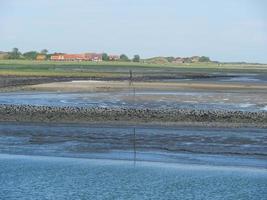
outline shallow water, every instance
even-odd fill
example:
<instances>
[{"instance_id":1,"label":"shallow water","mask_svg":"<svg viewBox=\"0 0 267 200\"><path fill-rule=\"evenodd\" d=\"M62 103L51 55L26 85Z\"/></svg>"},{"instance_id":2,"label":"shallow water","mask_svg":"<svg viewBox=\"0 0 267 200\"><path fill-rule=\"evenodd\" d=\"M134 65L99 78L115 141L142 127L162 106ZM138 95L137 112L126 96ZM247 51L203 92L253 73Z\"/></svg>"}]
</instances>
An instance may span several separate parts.
<instances>
[{"instance_id":1,"label":"shallow water","mask_svg":"<svg viewBox=\"0 0 267 200\"><path fill-rule=\"evenodd\" d=\"M225 82L234 82L243 83L241 82L246 83L267 83L267 77L266 75L250 74L246 74L242 75L238 74L232 74L236 76L235 77L223 78L220 79L220 81ZM231 75L230 73L229 75Z\"/></svg>"},{"instance_id":2,"label":"shallow water","mask_svg":"<svg viewBox=\"0 0 267 200\"><path fill-rule=\"evenodd\" d=\"M229 129L186 127L138 126L132 126L96 124L92 125L70 124L38 124L0 123L0 200L57 199L120 199L124 200L131 199L153 199L220 200L225 199L262 200L267 198L267 138L266 129ZM136 135L132 137L134 128Z\"/></svg>"},{"instance_id":3,"label":"shallow water","mask_svg":"<svg viewBox=\"0 0 267 200\"><path fill-rule=\"evenodd\" d=\"M162 81L169 82L203 82L205 83L213 81L213 82L226 83L224 82L239 83L260 83L264 84L267 83L267 76L266 74L262 74L244 73L212 73L211 72L210 77L206 78L200 77L202 78L198 78L196 77L188 79L189 78L175 79L165 79Z\"/></svg>"},{"instance_id":4,"label":"shallow water","mask_svg":"<svg viewBox=\"0 0 267 200\"><path fill-rule=\"evenodd\" d=\"M189 165L143 162L137 162L134 168L133 162L125 161L99 160L45 157L0 155L0 199L28 199L55 199L59 200L64 199L138 199L179 199L196 200L201 199L212 200L231 199L254 200L262 200L267 198L267 171L263 169L228 167L218 167L195 165Z\"/></svg>"},{"instance_id":5,"label":"shallow water","mask_svg":"<svg viewBox=\"0 0 267 200\"><path fill-rule=\"evenodd\" d=\"M135 95L132 91L105 92L77 93L62 93L26 92L0 93L0 104L33 105L58 106L65 106L92 107L96 106L101 107L123 107L146 108L164 108L168 107L179 108L204 109L234 110L249 111L266 111L267 101L267 93L238 93L206 92L195 92L173 91L160 91L136 91Z\"/></svg>"},{"instance_id":6,"label":"shallow water","mask_svg":"<svg viewBox=\"0 0 267 200\"><path fill-rule=\"evenodd\" d=\"M105 125L105 124L84 125L80 124L30 124L0 123L0 153L10 154L31 155L42 155L72 157L99 158L117 159L132 160L134 155L134 144L136 153L136 160L145 160L167 162L185 163L215 165L236 166L250 166L263 168L267 168L267 134L266 129L257 129L245 128L231 129L183 127L142 126ZM135 137L133 134L135 130Z\"/></svg>"}]
</instances>

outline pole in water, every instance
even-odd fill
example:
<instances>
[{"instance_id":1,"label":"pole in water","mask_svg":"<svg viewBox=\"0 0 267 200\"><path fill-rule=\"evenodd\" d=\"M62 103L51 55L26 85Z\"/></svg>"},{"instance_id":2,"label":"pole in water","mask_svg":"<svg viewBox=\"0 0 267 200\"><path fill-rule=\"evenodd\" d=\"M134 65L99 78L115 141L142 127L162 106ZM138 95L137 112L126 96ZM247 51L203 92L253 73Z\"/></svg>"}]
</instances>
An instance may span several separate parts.
<instances>
[{"instance_id":1,"label":"pole in water","mask_svg":"<svg viewBox=\"0 0 267 200\"><path fill-rule=\"evenodd\" d=\"M133 89L133 100L134 106L135 104L136 90L134 86Z\"/></svg>"},{"instance_id":2,"label":"pole in water","mask_svg":"<svg viewBox=\"0 0 267 200\"><path fill-rule=\"evenodd\" d=\"M133 139L133 143L134 155L134 167L136 164L136 131L134 127L133 132L133 137L134 135Z\"/></svg>"},{"instance_id":3,"label":"pole in water","mask_svg":"<svg viewBox=\"0 0 267 200\"><path fill-rule=\"evenodd\" d=\"M131 87L132 83L132 70L129 70L129 84Z\"/></svg>"}]
</instances>

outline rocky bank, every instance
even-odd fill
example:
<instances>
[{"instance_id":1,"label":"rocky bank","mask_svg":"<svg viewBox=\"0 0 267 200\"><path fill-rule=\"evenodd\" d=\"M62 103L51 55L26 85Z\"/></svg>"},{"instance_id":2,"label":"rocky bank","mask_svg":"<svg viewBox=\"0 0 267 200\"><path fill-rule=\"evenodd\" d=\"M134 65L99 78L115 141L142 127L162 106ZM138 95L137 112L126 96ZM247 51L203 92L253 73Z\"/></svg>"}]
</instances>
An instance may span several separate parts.
<instances>
[{"instance_id":1,"label":"rocky bank","mask_svg":"<svg viewBox=\"0 0 267 200\"><path fill-rule=\"evenodd\" d=\"M5 122L37 122L60 123L75 123L110 122L114 123L118 122L137 123L143 123L180 124L187 123L185 124L195 123L203 125L212 124L224 124L224 126L231 126L234 124L238 124L244 126L248 126L267 127L267 112L262 111L260 112L235 111L221 110L204 110L163 108L165 109L151 109L129 108L120 107L116 108L88 107L66 107L44 106L22 105L10 105L2 104L0 107L0 121Z\"/></svg>"}]
</instances>

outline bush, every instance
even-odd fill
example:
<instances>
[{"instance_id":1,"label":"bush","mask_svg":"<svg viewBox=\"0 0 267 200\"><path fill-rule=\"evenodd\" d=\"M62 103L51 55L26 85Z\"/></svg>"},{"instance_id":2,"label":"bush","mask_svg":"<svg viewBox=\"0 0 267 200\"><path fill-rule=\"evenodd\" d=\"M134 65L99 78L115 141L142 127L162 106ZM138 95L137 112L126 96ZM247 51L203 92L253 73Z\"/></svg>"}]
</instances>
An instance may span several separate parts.
<instances>
[{"instance_id":1,"label":"bush","mask_svg":"<svg viewBox=\"0 0 267 200\"><path fill-rule=\"evenodd\" d=\"M199 59L199 62L210 62L210 58L205 56L201 56Z\"/></svg>"},{"instance_id":2,"label":"bush","mask_svg":"<svg viewBox=\"0 0 267 200\"><path fill-rule=\"evenodd\" d=\"M133 62L140 62L140 56L138 55L134 55Z\"/></svg>"},{"instance_id":3,"label":"bush","mask_svg":"<svg viewBox=\"0 0 267 200\"><path fill-rule=\"evenodd\" d=\"M38 52L34 51L31 51L24 53L23 56L25 59L35 60L38 54Z\"/></svg>"},{"instance_id":4,"label":"bush","mask_svg":"<svg viewBox=\"0 0 267 200\"><path fill-rule=\"evenodd\" d=\"M125 62L129 61L130 61L130 60L127 55L123 54L120 55L120 60L123 61L127 61Z\"/></svg>"},{"instance_id":5,"label":"bush","mask_svg":"<svg viewBox=\"0 0 267 200\"><path fill-rule=\"evenodd\" d=\"M18 49L19 48L13 48L11 53L10 51L8 54L8 58L11 59L19 59L21 55L21 54Z\"/></svg>"},{"instance_id":6,"label":"bush","mask_svg":"<svg viewBox=\"0 0 267 200\"><path fill-rule=\"evenodd\" d=\"M109 57L107 53L103 53L102 56L102 60L105 61L109 61Z\"/></svg>"}]
</instances>

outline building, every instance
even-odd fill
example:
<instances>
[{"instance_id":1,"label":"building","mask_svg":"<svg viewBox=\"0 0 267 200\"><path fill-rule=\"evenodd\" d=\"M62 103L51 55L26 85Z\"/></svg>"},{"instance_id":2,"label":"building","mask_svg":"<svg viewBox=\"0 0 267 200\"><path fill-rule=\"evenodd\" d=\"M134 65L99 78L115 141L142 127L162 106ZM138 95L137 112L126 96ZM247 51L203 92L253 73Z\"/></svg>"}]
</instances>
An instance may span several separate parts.
<instances>
[{"instance_id":1,"label":"building","mask_svg":"<svg viewBox=\"0 0 267 200\"><path fill-rule=\"evenodd\" d=\"M116 55L109 55L109 60L112 61L116 61L120 59L120 56Z\"/></svg>"},{"instance_id":2,"label":"building","mask_svg":"<svg viewBox=\"0 0 267 200\"><path fill-rule=\"evenodd\" d=\"M184 58L178 57L174 59L176 60L173 61L173 63L184 63L185 62Z\"/></svg>"},{"instance_id":3,"label":"building","mask_svg":"<svg viewBox=\"0 0 267 200\"><path fill-rule=\"evenodd\" d=\"M36 57L36 60L41 61L46 60L46 55L42 54L38 54Z\"/></svg>"},{"instance_id":4,"label":"building","mask_svg":"<svg viewBox=\"0 0 267 200\"><path fill-rule=\"evenodd\" d=\"M8 57L8 53L6 52L0 51L0 60L7 59Z\"/></svg>"},{"instance_id":5,"label":"building","mask_svg":"<svg viewBox=\"0 0 267 200\"><path fill-rule=\"evenodd\" d=\"M66 61L83 61L87 60L85 54L64 54L63 56L63 60Z\"/></svg>"},{"instance_id":6,"label":"building","mask_svg":"<svg viewBox=\"0 0 267 200\"><path fill-rule=\"evenodd\" d=\"M57 54L57 53L53 55L50 57L50 60L55 61L64 61L64 54Z\"/></svg>"},{"instance_id":7,"label":"building","mask_svg":"<svg viewBox=\"0 0 267 200\"><path fill-rule=\"evenodd\" d=\"M96 61L94 62L102 61L102 54L94 53L85 53L86 60L91 61Z\"/></svg>"},{"instance_id":8,"label":"building","mask_svg":"<svg viewBox=\"0 0 267 200\"><path fill-rule=\"evenodd\" d=\"M194 56L190 58L192 60L190 61L194 63L199 62L200 57L198 56Z\"/></svg>"},{"instance_id":9,"label":"building","mask_svg":"<svg viewBox=\"0 0 267 200\"><path fill-rule=\"evenodd\" d=\"M102 61L102 54L92 53L85 53L81 54L55 54L51 56L51 60L56 61Z\"/></svg>"}]
</instances>

